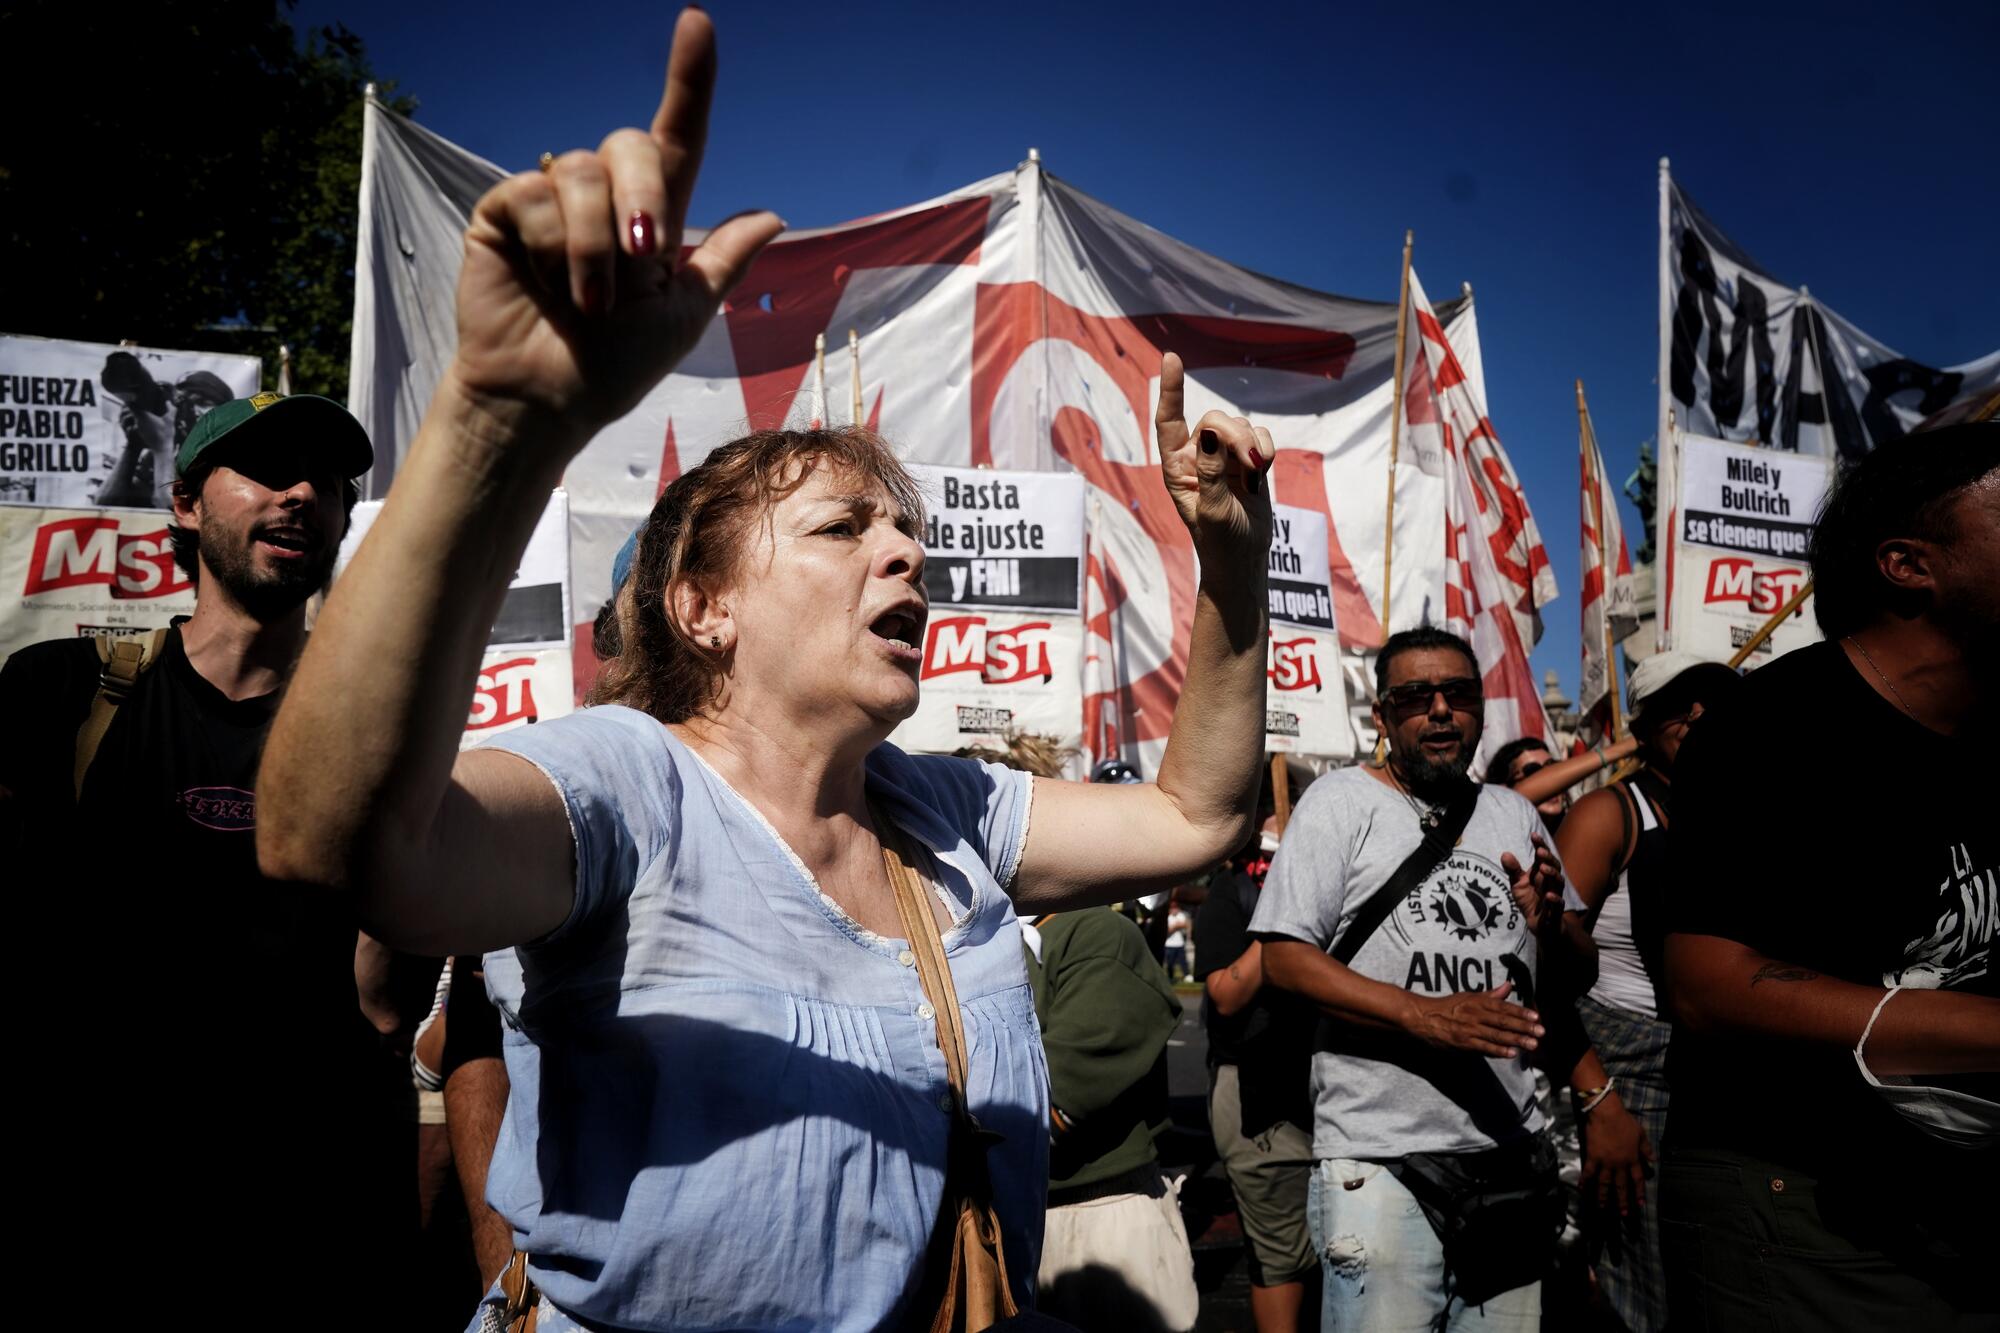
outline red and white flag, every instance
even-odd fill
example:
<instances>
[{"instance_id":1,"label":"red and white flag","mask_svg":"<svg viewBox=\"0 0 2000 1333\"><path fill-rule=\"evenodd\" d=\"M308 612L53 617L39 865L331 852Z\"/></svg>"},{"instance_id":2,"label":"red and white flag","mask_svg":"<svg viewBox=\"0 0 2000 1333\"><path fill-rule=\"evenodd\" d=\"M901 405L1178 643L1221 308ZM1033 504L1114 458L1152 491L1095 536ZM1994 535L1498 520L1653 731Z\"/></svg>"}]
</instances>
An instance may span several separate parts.
<instances>
[{"instance_id":1,"label":"red and white flag","mask_svg":"<svg viewBox=\"0 0 2000 1333\"><path fill-rule=\"evenodd\" d=\"M1413 270L1410 275L1411 342L1417 349L1405 374L1405 427L1422 448L1435 439L1446 469L1446 557L1443 623L1473 644L1487 696L1480 759L1519 736L1550 737L1528 656L1541 631L1540 607L1557 596L1555 579L1520 482L1488 418L1477 382L1467 373L1455 343L1477 349L1477 331L1469 310L1461 311L1455 333L1448 336Z\"/></svg>"},{"instance_id":2,"label":"red and white flag","mask_svg":"<svg viewBox=\"0 0 2000 1333\"><path fill-rule=\"evenodd\" d=\"M1609 734L1608 702L1615 688L1612 656L1616 644L1633 634L1638 626L1630 556L1626 546L1616 496L1611 487L1586 409L1580 428L1581 518L1580 580L1582 673L1578 707L1583 716L1605 706L1607 714L1599 726ZM1607 558L1610 564L1610 578L1605 577Z\"/></svg>"},{"instance_id":3,"label":"red and white flag","mask_svg":"<svg viewBox=\"0 0 2000 1333\"><path fill-rule=\"evenodd\" d=\"M1176 350L1186 367L1189 420L1214 407L1267 425L1281 449L1270 475L1277 501L1327 515L1329 584L1340 642L1363 650L1381 643L1384 512L1397 307L1317 292L1231 265L1106 206L1029 163L937 198L832 228L789 232L767 248L689 356L627 417L604 430L568 468L580 682L589 668L588 621L609 590L611 557L666 483L745 430L806 423L814 408L815 340L830 329L856 329L868 352L860 379L865 424L884 433L911 463L1079 472L1090 485L1082 737L1151 769L1163 747L1183 678L1196 590L1195 552L1161 483L1153 423L1162 351ZM371 495L386 487L451 353L448 322L466 212L501 171L371 102L366 110L370 168L363 189L351 397L378 450ZM1446 475L1438 450L1405 449L1398 466L1392 623L1435 621L1444 602ZM828 379L852 374L851 353L836 341L826 354ZM1454 300L1438 311L1449 320L1467 304Z\"/></svg>"}]
</instances>

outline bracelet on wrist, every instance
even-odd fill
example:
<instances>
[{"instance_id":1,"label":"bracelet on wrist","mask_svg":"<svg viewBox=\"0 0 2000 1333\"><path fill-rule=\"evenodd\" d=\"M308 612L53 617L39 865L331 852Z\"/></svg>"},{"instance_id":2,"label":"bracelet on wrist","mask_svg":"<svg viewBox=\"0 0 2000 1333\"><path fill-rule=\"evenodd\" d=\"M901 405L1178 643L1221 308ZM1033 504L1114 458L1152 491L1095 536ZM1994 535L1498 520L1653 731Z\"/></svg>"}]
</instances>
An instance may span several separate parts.
<instances>
[{"instance_id":1,"label":"bracelet on wrist","mask_svg":"<svg viewBox=\"0 0 2000 1333\"><path fill-rule=\"evenodd\" d=\"M1607 1082L1601 1087L1579 1094L1572 1094L1581 1097L1581 1103L1577 1108L1576 1115L1581 1116L1586 1115L1595 1109L1615 1090L1616 1082L1615 1078L1607 1078Z\"/></svg>"}]
</instances>

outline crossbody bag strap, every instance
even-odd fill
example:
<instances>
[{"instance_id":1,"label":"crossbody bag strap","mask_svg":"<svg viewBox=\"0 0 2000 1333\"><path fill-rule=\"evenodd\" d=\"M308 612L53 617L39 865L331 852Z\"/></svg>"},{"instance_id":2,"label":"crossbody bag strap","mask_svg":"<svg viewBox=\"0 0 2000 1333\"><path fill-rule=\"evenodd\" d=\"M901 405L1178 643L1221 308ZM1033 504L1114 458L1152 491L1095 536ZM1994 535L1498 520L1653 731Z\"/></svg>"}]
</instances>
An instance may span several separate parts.
<instances>
[{"instance_id":1,"label":"crossbody bag strap","mask_svg":"<svg viewBox=\"0 0 2000 1333\"><path fill-rule=\"evenodd\" d=\"M1436 823L1425 823L1422 839L1387 882L1362 905L1352 923L1330 951L1335 961L1347 966L1400 901L1449 856L1469 822L1478 800L1479 788L1468 782L1462 784L1438 813Z\"/></svg>"},{"instance_id":2,"label":"crossbody bag strap","mask_svg":"<svg viewBox=\"0 0 2000 1333\"><path fill-rule=\"evenodd\" d=\"M966 1113L967 1052L962 1020L945 948L921 878L905 852L900 833L879 807L871 807L885 864L905 933L914 954L921 986L934 1012L938 1042L947 1067L947 1076L959 1115Z\"/></svg>"}]
</instances>

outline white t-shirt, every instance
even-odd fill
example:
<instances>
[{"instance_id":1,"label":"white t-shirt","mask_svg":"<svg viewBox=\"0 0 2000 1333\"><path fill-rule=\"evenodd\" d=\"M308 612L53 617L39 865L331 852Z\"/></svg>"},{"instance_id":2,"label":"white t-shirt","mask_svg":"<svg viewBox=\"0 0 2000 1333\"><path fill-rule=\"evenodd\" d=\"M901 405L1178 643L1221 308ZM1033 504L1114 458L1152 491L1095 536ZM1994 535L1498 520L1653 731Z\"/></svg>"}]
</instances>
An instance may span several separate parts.
<instances>
[{"instance_id":1,"label":"white t-shirt","mask_svg":"<svg viewBox=\"0 0 2000 1333\"><path fill-rule=\"evenodd\" d=\"M1524 1058L1502 1059L1434 1048L1411 1036L1348 1025L1334 1027L1330 1043L1313 1056L1314 1152L1318 1158L1396 1159L1413 1153L1475 1151L1541 1130L1533 1074ZM1525 867L1535 854L1531 835L1544 829L1537 810L1521 796L1499 786L1484 786L1458 847L1376 929L1350 965L1364 976L1428 996L1488 990L1514 978L1510 1003L1521 1002L1521 979L1536 975L1536 942L1512 896L1500 855L1510 852ZM1327 950L1421 841L1420 818L1405 795L1357 767L1336 771L1311 785L1294 811L1250 925L1253 933L1289 936Z\"/></svg>"}]
</instances>

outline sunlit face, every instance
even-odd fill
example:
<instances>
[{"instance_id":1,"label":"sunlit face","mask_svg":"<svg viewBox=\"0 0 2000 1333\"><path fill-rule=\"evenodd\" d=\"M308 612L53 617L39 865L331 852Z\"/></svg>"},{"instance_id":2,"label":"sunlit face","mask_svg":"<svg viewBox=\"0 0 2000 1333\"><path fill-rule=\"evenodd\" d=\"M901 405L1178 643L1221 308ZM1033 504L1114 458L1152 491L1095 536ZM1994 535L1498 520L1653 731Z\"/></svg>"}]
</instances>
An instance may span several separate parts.
<instances>
[{"instance_id":1,"label":"sunlit face","mask_svg":"<svg viewBox=\"0 0 2000 1333\"><path fill-rule=\"evenodd\" d=\"M822 466L747 531L728 589L718 598L727 611L732 657L732 687L754 693L753 706L776 706L797 717L851 720L884 733L915 711L928 607L923 581L924 557L915 516L903 513L885 488L876 480Z\"/></svg>"},{"instance_id":2,"label":"sunlit face","mask_svg":"<svg viewBox=\"0 0 2000 1333\"><path fill-rule=\"evenodd\" d=\"M1396 654L1389 663L1385 689L1374 710L1377 727L1388 740L1391 761L1400 776L1413 787L1432 788L1462 776L1472 761L1483 725L1483 701L1477 665L1451 647L1409 649Z\"/></svg>"},{"instance_id":3,"label":"sunlit face","mask_svg":"<svg viewBox=\"0 0 2000 1333\"><path fill-rule=\"evenodd\" d=\"M274 619L295 609L328 582L347 523L342 478L323 450L274 441L232 451L229 463L216 465L202 483L198 496L174 498L177 523L198 530L204 579L212 579L253 615Z\"/></svg>"}]
</instances>

